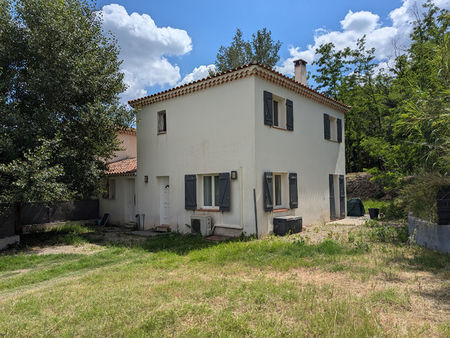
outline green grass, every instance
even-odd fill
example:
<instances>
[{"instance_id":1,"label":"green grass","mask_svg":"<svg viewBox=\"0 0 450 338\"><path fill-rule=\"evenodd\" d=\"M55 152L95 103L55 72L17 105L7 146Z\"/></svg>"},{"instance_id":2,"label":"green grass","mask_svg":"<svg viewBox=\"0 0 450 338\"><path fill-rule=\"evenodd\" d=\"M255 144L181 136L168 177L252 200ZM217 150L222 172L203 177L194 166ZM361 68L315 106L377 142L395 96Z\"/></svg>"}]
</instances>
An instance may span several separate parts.
<instances>
[{"instance_id":1,"label":"green grass","mask_svg":"<svg viewBox=\"0 0 450 338\"><path fill-rule=\"evenodd\" d=\"M312 245L297 235L283 238L271 237L260 240L240 240L213 244L197 236L168 235L130 244L97 242L98 250L88 254L59 254L39 255L21 252L0 256L0 335L15 336L221 336L332 336L351 337L411 335L442 335L448 331L449 324L445 314L445 302L449 301L448 296L436 295L434 322L428 323L421 316L414 317L416 309L414 301L426 287L420 278L405 280L404 274L428 273L427 281L444 289L448 287L450 258L427 250L370 240L366 235L369 228L361 227L350 240L329 238ZM96 229L80 226L69 226L26 238L23 245L25 249L40 240L50 246L69 242L71 237L79 236L76 246L91 242L90 236ZM394 314L405 319L401 326L393 325L388 319Z\"/></svg>"},{"instance_id":2,"label":"green grass","mask_svg":"<svg viewBox=\"0 0 450 338\"><path fill-rule=\"evenodd\" d=\"M377 208L381 210L388 208L391 202L390 201L380 200L371 199L369 200L365 200L363 201L364 209L365 207L367 214L369 208Z\"/></svg>"}]
</instances>

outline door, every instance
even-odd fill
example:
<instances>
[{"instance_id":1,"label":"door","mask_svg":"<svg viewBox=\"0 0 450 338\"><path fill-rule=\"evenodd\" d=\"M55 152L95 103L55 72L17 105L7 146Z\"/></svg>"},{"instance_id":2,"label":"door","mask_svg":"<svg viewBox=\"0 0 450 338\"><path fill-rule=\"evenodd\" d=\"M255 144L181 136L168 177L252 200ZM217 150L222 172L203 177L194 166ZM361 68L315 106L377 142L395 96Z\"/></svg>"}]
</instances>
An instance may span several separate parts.
<instances>
[{"instance_id":1,"label":"door","mask_svg":"<svg viewBox=\"0 0 450 338\"><path fill-rule=\"evenodd\" d=\"M163 178L159 179L160 183L160 225L169 225L169 193L169 181L168 176L167 178Z\"/></svg>"},{"instance_id":2,"label":"door","mask_svg":"<svg viewBox=\"0 0 450 338\"><path fill-rule=\"evenodd\" d=\"M135 183L135 179L128 179L128 209L127 207L128 213L128 221L133 222L137 221L136 220L135 216L136 214L136 204Z\"/></svg>"},{"instance_id":3,"label":"door","mask_svg":"<svg viewBox=\"0 0 450 338\"><path fill-rule=\"evenodd\" d=\"M344 175L339 175L339 192L340 210L340 218L345 218L346 214L345 209L346 204L345 191L345 180Z\"/></svg>"},{"instance_id":4,"label":"door","mask_svg":"<svg viewBox=\"0 0 450 338\"><path fill-rule=\"evenodd\" d=\"M336 218L335 198L334 183L334 175L330 174L329 177L329 190L330 208L330 219L333 220Z\"/></svg>"}]
</instances>

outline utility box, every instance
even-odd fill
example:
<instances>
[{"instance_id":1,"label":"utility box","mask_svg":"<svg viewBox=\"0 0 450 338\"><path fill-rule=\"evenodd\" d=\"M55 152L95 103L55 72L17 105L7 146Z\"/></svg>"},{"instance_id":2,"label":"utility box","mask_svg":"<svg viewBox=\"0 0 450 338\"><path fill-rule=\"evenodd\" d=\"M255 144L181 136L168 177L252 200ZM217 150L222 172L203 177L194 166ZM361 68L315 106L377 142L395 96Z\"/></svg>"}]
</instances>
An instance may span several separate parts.
<instances>
[{"instance_id":1,"label":"utility box","mask_svg":"<svg viewBox=\"0 0 450 338\"><path fill-rule=\"evenodd\" d=\"M300 216L280 216L278 217L274 217L273 220L273 230L274 234L281 236L283 236L290 233L291 234L297 233L302 231L302 217Z\"/></svg>"}]
</instances>

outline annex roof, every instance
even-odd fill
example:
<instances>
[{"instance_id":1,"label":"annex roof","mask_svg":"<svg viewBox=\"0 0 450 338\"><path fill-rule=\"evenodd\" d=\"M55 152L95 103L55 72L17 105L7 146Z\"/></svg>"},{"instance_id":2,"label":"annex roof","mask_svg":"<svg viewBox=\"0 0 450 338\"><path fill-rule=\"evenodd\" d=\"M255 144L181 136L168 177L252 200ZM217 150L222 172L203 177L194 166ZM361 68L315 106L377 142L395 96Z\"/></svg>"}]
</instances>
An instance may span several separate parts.
<instances>
[{"instance_id":1,"label":"annex roof","mask_svg":"<svg viewBox=\"0 0 450 338\"><path fill-rule=\"evenodd\" d=\"M347 112L350 107L292 79L276 71L269 67L258 64L252 63L240 67L195 81L144 97L128 101L133 108L136 108L188 94L211 87L249 76L257 76L304 96L312 100L325 105L342 112Z\"/></svg>"},{"instance_id":2,"label":"annex roof","mask_svg":"<svg viewBox=\"0 0 450 338\"><path fill-rule=\"evenodd\" d=\"M105 171L106 175L126 175L133 174L136 172L137 168L137 158L127 158L129 159L125 159L110 163L106 164L108 165L108 169Z\"/></svg>"}]
</instances>

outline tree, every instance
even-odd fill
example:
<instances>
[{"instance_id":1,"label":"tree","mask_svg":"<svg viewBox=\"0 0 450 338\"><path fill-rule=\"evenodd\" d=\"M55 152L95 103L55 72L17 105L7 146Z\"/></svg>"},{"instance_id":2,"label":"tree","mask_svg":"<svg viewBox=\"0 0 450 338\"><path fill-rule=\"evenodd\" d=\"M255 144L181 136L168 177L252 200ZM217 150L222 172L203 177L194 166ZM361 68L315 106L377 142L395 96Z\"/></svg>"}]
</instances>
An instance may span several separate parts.
<instances>
[{"instance_id":1,"label":"tree","mask_svg":"<svg viewBox=\"0 0 450 338\"><path fill-rule=\"evenodd\" d=\"M320 57L312 64L318 66L317 70L317 74L313 74L312 77L317 84L316 89L333 98L338 99L339 90L342 83L349 68L346 65L345 58L350 55L350 49L348 48L342 51L336 51L334 44L330 42L322 45L317 48L314 52Z\"/></svg>"},{"instance_id":2,"label":"tree","mask_svg":"<svg viewBox=\"0 0 450 338\"><path fill-rule=\"evenodd\" d=\"M358 171L369 169L380 178L395 184L396 178L421 173L435 173L447 176L450 169L450 124L449 31L450 15L448 10L440 9L429 0L425 5L426 10L423 15L417 15L417 20L413 23L412 44L406 53L396 58L394 67L387 72L376 65L374 55L375 49L366 49L364 36L358 40L356 49L336 51L333 44L322 45L316 51L319 56L315 64L319 66L314 78L318 89L352 107L346 115L346 165L348 171Z\"/></svg>"},{"instance_id":3,"label":"tree","mask_svg":"<svg viewBox=\"0 0 450 338\"><path fill-rule=\"evenodd\" d=\"M96 12L92 3L81 0L50 1L30 0L0 0L0 181L3 201L19 202L60 199L64 197L85 198L97 195L101 190L100 180L105 168L104 159L110 158L118 146L115 133L118 126L125 126L132 118L131 113L120 105L118 94L124 91L123 75L119 70L120 62L118 58L119 52L115 39L110 35L102 34L101 18Z\"/></svg>"},{"instance_id":4,"label":"tree","mask_svg":"<svg viewBox=\"0 0 450 338\"><path fill-rule=\"evenodd\" d=\"M233 38L231 45L227 47L221 46L217 54L215 64L218 72L226 71L253 62L261 64L270 67L275 66L279 59L278 53L281 46L281 41L274 42L271 37L271 32L264 28L252 35L252 41L245 41L242 36L242 31L238 28Z\"/></svg>"}]
</instances>

